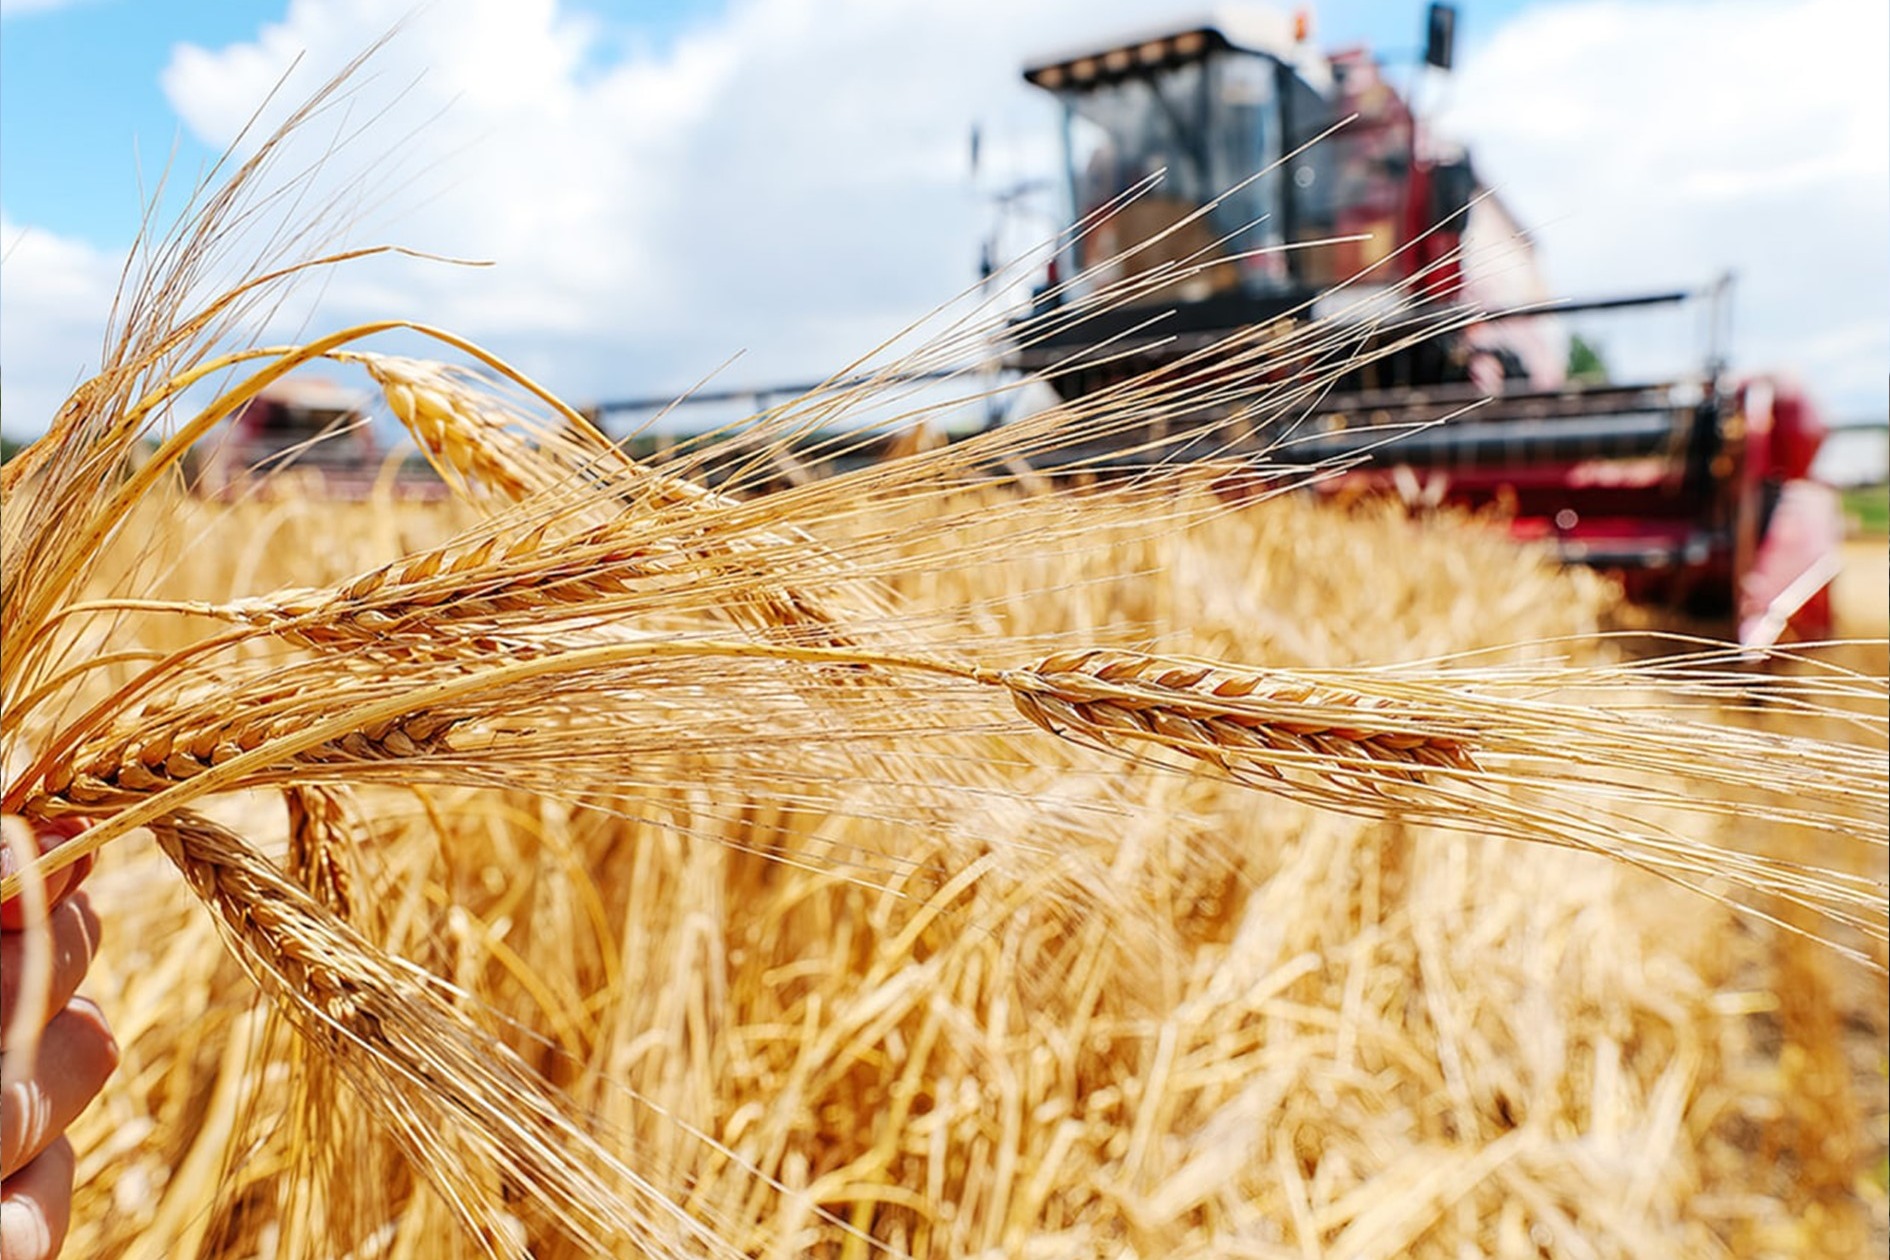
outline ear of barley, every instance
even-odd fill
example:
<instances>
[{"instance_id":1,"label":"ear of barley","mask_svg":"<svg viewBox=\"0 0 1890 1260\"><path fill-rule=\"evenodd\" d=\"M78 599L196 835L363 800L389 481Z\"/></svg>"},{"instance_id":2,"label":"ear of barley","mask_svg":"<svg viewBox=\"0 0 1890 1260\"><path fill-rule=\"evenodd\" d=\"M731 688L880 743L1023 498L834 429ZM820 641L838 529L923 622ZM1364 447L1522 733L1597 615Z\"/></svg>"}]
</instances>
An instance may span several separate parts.
<instances>
[{"instance_id":1,"label":"ear of barley","mask_svg":"<svg viewBox=\"0 0 1890 1260\"><path fill-rule=\"evenodd\" d=\"M354 921L357 911L356 883L344 807L340 794L331 789L292 784L282 790L288 817L288 841L284 875L344 922Z\"/></svg>"},{"instance_id":2,"label":"ear of barley","mask_svg":"<svg viewBox=\"0 0 1890 1260\"><path fill-rule=\"evenodd\" d=\"M533 458L524 438L507 425L514 418L500 412L449 374L442 365L385 355L361 355L358 359L380 387L395 417L409 430L438 474L461 495L470 493L474 484L481 484L515 501L554 484L544 463Z\"/></svg>"},{"instance_id":3,"label":"ear of barley","mask_svg":"<svg viewBox=\"0 0 1890 1260\"><path fill-rule=\"evenodd\" d=\"M1587 849L1706 892L1725 883L1747 910L1772 918L1766 898L1798 905L1837 928L1884 939L1883 881L1747 854L1652 828L1638 816L1650 808L1678 808L1698 816L1697 786L1750 782L1774 746L1766 741L1729 741L1725 753L1670 767L1674 782L1645 777L1673 745L1672 724L1624 721L1616 712L1491 698L1465 680L1452 685L1380 672L1334 676L1231 668L1116 651L1061 652L1027 669L995 670L934 658L680 638L560 650L445 681L407 703L382 689L372 718L313 727L292 704L237 726L195 715L108 737L45 787L72 809L153 809L146 799L246 763L255 767L222 786L314 774L371 774L382 765L397 775L427 763L435 774L484 780L451 733L481 713L519 712L545 678L592 688L613 677L606 696L647 688L693 662L864 667L1002 687L1025 716L1063 738L1117 750L1168 749L1254 787L1326 808ZM1840 791L1833 810L1771 809L1780 823L1882 843L1883 807ZM648 743L606 708L598 711L627 756ZM507 755L515 775L531 763L530 743L509 737ZM1561 802L1572 791L1590 799L1590 809L1572 811ZM583 730L566 719L554 727L564 742ZM832 717L858 724L858 708L833 710ZM709 747L736 736L708 730Z\"/></svg>"},{"instance_id":4,"label":"ear of barley","mask_svg":"<svg viewBox=\"0 0 1890 1260\"><path fill-rule=\"evenodd\" d=\"M293 1223L288 1241L292 1260L315 1260L322 1252L306 1244L320 1238L329 1240L328 1255L340 1249L340 1242L392 1217L391 1189L412 1179L408 1169L372 1166L385 1162L372 1113L350 1089L339 1063L320 1042L302 1037L279 1003L271 1003L272 1034L262 1044L270 1046L278 1035L291 1068L284 1120L290 1130L289 1148L302 1153L308 1176L283 1178L278 1198L282 1220ZM341 790L292 783L281 790L289 827L282 875L337 919L373 939L381 939L370 899L359 895L355 848L361 841L354 835Z\"/></svg>"}]
</instances>

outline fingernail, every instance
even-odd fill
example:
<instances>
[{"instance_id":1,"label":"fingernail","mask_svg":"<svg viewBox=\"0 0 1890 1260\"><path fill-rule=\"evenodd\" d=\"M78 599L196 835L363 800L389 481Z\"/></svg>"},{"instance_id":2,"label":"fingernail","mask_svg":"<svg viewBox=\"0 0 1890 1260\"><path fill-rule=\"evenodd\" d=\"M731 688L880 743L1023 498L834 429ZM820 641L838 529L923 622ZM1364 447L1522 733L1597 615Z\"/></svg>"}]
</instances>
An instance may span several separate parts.
<instances>
[{"instance_id":1,"label":"fingernail","mask_svg":"<svg viewBox=\"0 0 1890 1260\"><path fill-rule=\"evenodd\" d=\"M14 835L5 836L7 843L0 845L0 867L7 876L19 870L15 850L22 845L30 833L33 850L38 856L49 853L72 840L89 828L89 820L71 817L29 821L19 816L8 814L0 824L9 832L19 832L17 839L22 843L16 847Z\"/></svg>"},{"instance_id":2,"label":"fingernail","mask_svg":"<svg viewBox=\"0 0 1890 1260\"><path fill-rule=\"evenodd\" d=\"M30 826L25 819L15 815L0 815L0 872L7 876L13 875L20 867L16 852L26 848L29 838L37 847L37 834L30 832Z\"/></svg>"},{"instance_id":3,"label":"fingernail","mask_svg":"<svg viewBox=\"0 0 1890 1260\"><path fill-rule=\"evenodd\" d=\"M10 1242L21 1244L24 1255L50 1255L52 1244L52 1231L41 1206L33 1197L19 1196L0 1203L0 1234Z\"/></svg>"},{"instance_id":4,"label":"fingernail","mask_svg":"<svg viewBox=\"0 0 1890 1260\"><path fill-rule=\"evenodd\" d=\"M75 817L62 817L34 823L42 854L51 850L83 833L90 825L89 820Z\"/></svg>"}]
</instances>

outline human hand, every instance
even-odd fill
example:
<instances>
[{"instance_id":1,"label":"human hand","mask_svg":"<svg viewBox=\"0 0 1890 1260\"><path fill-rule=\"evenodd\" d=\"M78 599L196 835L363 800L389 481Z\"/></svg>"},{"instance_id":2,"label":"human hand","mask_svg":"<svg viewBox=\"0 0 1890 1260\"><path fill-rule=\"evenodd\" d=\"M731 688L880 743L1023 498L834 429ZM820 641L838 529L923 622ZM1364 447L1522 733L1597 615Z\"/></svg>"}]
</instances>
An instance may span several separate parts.
<instances>
[{"instance_id":1,"label":"human hand","mask_svg":"<svg viewBox=\"0 0 1890 1260\"><path fill-rule=\"evenodd\" d=\"M58 1254L68 1229L75 1158L64 1131L98 1092L118 1061L117 1047L97 1006L75 993L96 950L101 925L78 886L90 868L89 857L48 878L45 890L47 913L43 924L29 924L24 896L0 904L0 1181L0 1253L8 1260L48 1260ZM52 824L29 830L21 819L5 817L8 843L0 846L7 871L17 868L16 837L42 853L77 834L78 824ZM51 969L28 973L42 951Z\"/></svg>"}]
</instances>

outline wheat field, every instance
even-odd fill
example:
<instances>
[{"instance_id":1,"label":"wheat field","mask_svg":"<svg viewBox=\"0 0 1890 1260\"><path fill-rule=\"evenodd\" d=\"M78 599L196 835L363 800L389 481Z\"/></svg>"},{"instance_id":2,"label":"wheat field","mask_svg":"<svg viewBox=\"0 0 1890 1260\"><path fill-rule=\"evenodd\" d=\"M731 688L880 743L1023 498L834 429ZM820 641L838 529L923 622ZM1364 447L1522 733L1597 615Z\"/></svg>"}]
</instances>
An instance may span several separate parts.
<instances>
[{"instance_id":1,"label":"wheat field","mask_svg":"<svg viewBox=\"0 0 1890 1260\"><path fill-rule=\"evenodd\" d=\"M568 1095L594 1132L735 1254L1088 1255L1847 1255L1883 1230L1882 984L1875 974L1724 907L1590 856L1329 813L1153 766L1039 749L1031 763L984 761L980 795L899 817L799 808L764 785L742 794L680 780L592 810L515 793L378 787L350 799L349 888L377 942L450 981L466 1007ZM93 986L118 1027L125 1065L83 1125L76 1255L450 1255L476 1249L369 1115L279 1027L153 843L129 840L91 881L109 932ZM1475 524L1279 499L1167 533L1093 495L1083 537L949 567L914 566L899 590L911 622L947 636L1146 643L1189 654L1327 667L1574 637L1588 655L1615 606L1604 581L1554 569ZM455 508L288 501L264 504L169 503L161 527L193 543L165 580L174 597L214 601L262 586L341 579L393 545L411 551L465 523ZM290 843L281 802L254 795L223 801L215 812L282 861ZM533 1233L532 1255L586 1254ZM942 545L978 555L971 528Z\"/></svg>"},{"instance_id":2,"label":"wheat field","mask_svg":"<svg viewBox=\"0 0 1890 1260\"><path fill-rule=\"evenodd\" d=\"M396 318L289 345L252 345L240 316L293 279L357 257L264 253L235 288L202 291L260 158L148 255L100 372L4 472L4 808L91 829L5 882L8 897L89 852L106 945L89 984L120 1038L122 1067L80 1125L73 1254L158 1257L1851 1255L1885 1240L1886 693L1881 642L1747 660L1713 644L1614 633L1632 619L1607 582L1514 547L1488 522L1317 501L1248 459L1199 459L1100 487L994 473L1045 447L1204 415L1262 437L1332 382L1358 348L1318 324L1252 330L1164 372L950 447L924 443L864 472L756 494L705 488L689 462L642 466L496 353ZM229 502L189 494L178 470L248 396L309 364L366 376L454 493L447 503L343 503L265 483ZM898 396L898 382L988 344L1005 312L957 311L757 425L782 444ZM1190 274L1182 259L1054 316L1067 320ZM383 354L377 337L426 337L450 362ZM1415 306L1377 331L1393 343L1439 331Z\"/></svg>"}]
</instances>

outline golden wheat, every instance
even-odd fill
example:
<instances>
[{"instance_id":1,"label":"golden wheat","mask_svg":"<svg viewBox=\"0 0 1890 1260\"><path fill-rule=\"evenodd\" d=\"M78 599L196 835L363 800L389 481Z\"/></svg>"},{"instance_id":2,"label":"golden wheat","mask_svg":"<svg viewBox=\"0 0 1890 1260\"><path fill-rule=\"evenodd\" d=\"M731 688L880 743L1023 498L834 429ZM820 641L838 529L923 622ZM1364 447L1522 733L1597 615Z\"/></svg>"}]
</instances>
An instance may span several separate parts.
<instances>
[{"instance_id":1,"label":"golden wheat","mask_svg":"<svg viewBox=\"0 0 1890 1260\"><path fill-rule=\"evenodd\" d=\"M541 798L493 808L439 796L423 815L350 777L367 813L341 831L377 935L480 999L479 1016L604 1129L600 1139L746 1252L843 1247L846 1233L765 1178L803 1189L895 1251L949 1255L1012 1242L1087 1249L1132 1230L1142 1249L1211 1255L1235 1244L1243 1211L1299 1231L1276 1162L1302 1132L1326 1154L1304 1173L1305 1237L1396 1255L1455 1238L1493 1249L1507 1202L1529 1195L1523 1220L1620 1246L1705 1252L1786 1227L1810 1186L1766 1183L1760 1165L1731 1153L1725 1096L1796 1118L1820 1095L1739 1066L1757 936L1732 930L1710 904L1629 899L1612 863L1327 821L1283 801L1254 811L1195 777L1092 755L1016 720L1003 744L981 735L991 791L957 794L959 819L859 809L830 786L773 777L819 751L787 739L727 780L651 768L651 740L623 762L590 744L559 766L566 778L605 779L642 760L648 786L595 799L610 814L564 816ZM1559 634L1575 582L1561 576L1490 628L1493 600L1437 587L1442 561L1485 544L1467 529L1430 539L1389 518L1351 520L1293 502L1205 522L1198 548L1147 538L1145 502L1088 498L1093 554L1056 541L1009 598L966 571L938 571L927 534L911 559L941 641L972 648L955 614L980 604L1005 613L1004 643L1048 636L1057 604L1081 606L1056 637L1094 634L1106 610L1128 611L1136 638L1170 615L1210 642L1283 655L1285 645L1213 583L1163 615L1151 580L1113 571L1254 557L1249 593L1290 620L1326 604L1341 628L1365 626L1361 577L1384 542L1423 556L1426 578L1371 586L1385 641L1448 644L1453 633ZM111 1120L85 1148L97 1204L130 1169L185 1164L190 1144L276 1150L218 1193L182 1179L163 1200L188 1213L105 1210L87 1235L139 1255L193 1254L171 1223L212 1216L202 1255L238 1249L265 1218L317 1255L326 1236L401 1238L407 1255L460 1253L388 1152L386 1127L336 1130L335 1100L293 1140L271 1119L298 1105L270 1082L297 1080L233 1050L196 1070L186 1050L168 1071L256 1100L253 1129L197 1128L156 1095L150 1152L113 1145ZM1426 679L1455 707L1527 700L1507 725L1562 733L1539 744L1565 764L1604 735L1531 707L1569 690L1614 727L1638 714L1668 724L1691 705L1739 699L1738 678L1698 659L1689 671L1560 664L1537 655L1392 670L1250 670L1262 695L1286 683L1366 696L1402 687L1408 717ZM669 658L634 691L644 719L693 723L705 749L737 736L728 696L782 695L773 718L793 726L806 700L767 676L784 664L763 645L729 643L729 655ZM1001 715L1027 664L975 668L939 656L922 700L959 726ZM1436 1215L1414 1169L1460 1167L1525 1110L1539 1126L1498 1146L1523 1162L1465 1192L1474 1213ZM1871 685L1830 673L1760 684L1760 695L1826 706ZM1652 1200L1603 1218L1593 1205L1642 1202L1573 1153L1610 1142ZM134 964L128 990L187 1004L163 958ZM984 1091L1009 1074L1022 1102L1000 1138ZM1663 1138L1660 1098L1684 1100L1685 1139ZM1514 588L1522 560L1492 546L1480 562ZM1116 650L1147 678L1193 665ZM122 1030L157 1056L172 1020ZM1173 1025L1175 1071L1151 1078L1161 1030ZM693 714L650 706L679 688L711 703ZM1019 560L1013 523L984 512L1013 545L990 569L1006 576ZM1788 761L1779 773L1840 784L1834 768ZM1762 774L1764 740L1718 762ZM547 1232L532 1238L539 1255L591 1255ZM1814 1201L1836 1207L1854 1192L1849 1171ZM257 1214L256 1196L294 1191L282 1215ZM1542 1058L1545 1029L1567 1042L1567 1063ZM1523 744L1482 735L1480 763ZM330 537L332 513L310 511L311 536ZM1579 1135L1564 1149L1541 1135L1553 1123ZM158 914L145 892L113 913ZM1631 1026L1637 1039L1608 1060L1609 1038ZM841 712L869 730L894 724L850 708ZM279 824L249 813L244 828L265 836ZM1357 1054L1387 1069L1360 1078ZM1779 985L1811 984L1803 964ZM1715 849L1733 835L1710 817ZM1671 753L1692 737L1666 728ZM119 1203L145 1202L126 1180Z\"/></svg>"}]
</instances>

